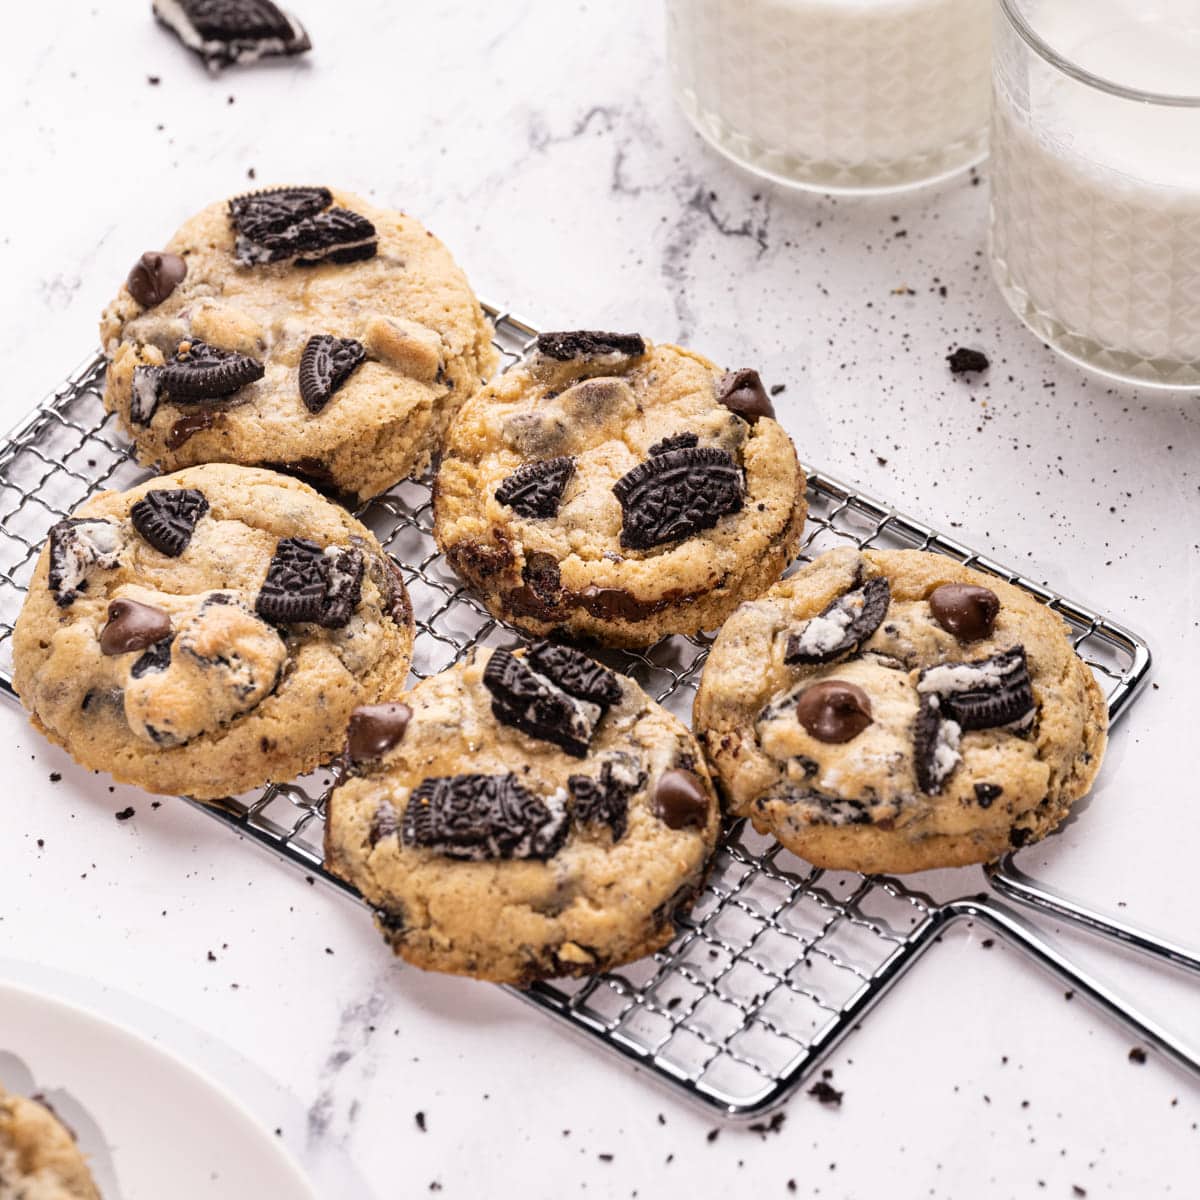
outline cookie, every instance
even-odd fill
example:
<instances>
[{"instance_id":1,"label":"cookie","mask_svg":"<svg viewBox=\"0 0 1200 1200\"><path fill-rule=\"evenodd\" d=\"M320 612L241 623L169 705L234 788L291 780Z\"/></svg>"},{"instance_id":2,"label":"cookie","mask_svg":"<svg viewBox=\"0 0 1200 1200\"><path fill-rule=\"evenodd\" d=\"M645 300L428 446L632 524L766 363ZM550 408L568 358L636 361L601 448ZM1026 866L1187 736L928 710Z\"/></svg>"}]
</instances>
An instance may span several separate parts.
<instances>
[{"instance_id":1,"label":"cookie","mask_svg":"<svg viewBox=\"0 0 1200 1200\"><path fill-rule=\"evenodd\" d=\"M7 1093L0 1085L0 1197L16 1200L100 1200L100 1194L71 1132L44 1103Z\"/></svg>"},{"instance_id":2,"label":"cookie","mask_svg":"<svg viewBox=\"0 0 1200 1200\"><path fill-rule=\"evenodd\" d=\"M541 978L592 973L651 953L674 936L673 915L691 905L719 832L718 804L698 747L687 729L628 678L610 671L573 648L541 642L526 651L480 650L471 660L425 680L395 702L358 709L350 720L345 763L348 775L330 795L326 830L326 866L358 889L375 911L379 928L397 954L423 968L524 985Z\"/></svg>"},{"instance_id":3,"label":"cookie","mask_svg":"<svg viewBox=\"0 0 1200 1200\"><path fill-rule=\"evenodd\" d=\"M157 20L176 35L183 44L199 56L210 70L215 71L226 65L252 63L264 57L301 54L311 49L311 42L304 28L293 15L281 9L270 0L153 0L152 11Z\"/></svg>"},{"instance_id":4,"label":"cookie","mask_svg":"<svg viewBox=\"0 0 1200 1200\"><path fill-rule=\"evenodd\" d=\"M480 594L491 613L530 633L587 636L615 646L645 646L668 634L716 628L741 600L755 597L776 581L794 554L805 518L804 479L792 442L777 421L756 371L722 372L703 357L671 345L654 346L638 335L579 331L541 334L528 361L494 381L465 404L450 428L435 487L435 536L449 563Z\"/></svg>"},{"instance_id":5,"label":"cookie","mask_svg":"<svg viewBox=\"0 0 1200 1200\"><path fill-rule=\"evenodd\" d=\"M50 530L14 632L14 687L38 728L83 765L156 792L214 799L301 774L338 753L350 711L402 686L410 661L413 633L410 603L398 569L367 528L301 482L274 472L214 463L155 478L124 493L102 492Z\"/></svg>"},{"instance_id":6,"label":"cookie","mask_svg":"<svg viewBox=\"0 0 1200 1200\"><path fill-rule=\"evenodd\" d=\"M736 611L721 631L707 660L694 708L694 725L730 810L817 866L866 872L903 872L989 861L1052 832L1097 777L1106 744L1107 704L1090 670L1074 653L1063 619L1025 592L931 552L835 549Z\"/></svg>"},{"instance_id":7,"label":"cookie","mask_svg":"<svg viewBox=\"0 0 1200 1200\"><path fill-rule=\"evenodd\" d=\"M410 216L377 208L347 193L311 186L266 189L212 205L187 222L162 250L144 253L100 322L102 343L109 361L104 401L136 444L139 460L168 470L211 461L270 467L362 500L427 467L454 412L496 365L492 331L464 276L440 242Z\"/></svg>"}]
</instances>

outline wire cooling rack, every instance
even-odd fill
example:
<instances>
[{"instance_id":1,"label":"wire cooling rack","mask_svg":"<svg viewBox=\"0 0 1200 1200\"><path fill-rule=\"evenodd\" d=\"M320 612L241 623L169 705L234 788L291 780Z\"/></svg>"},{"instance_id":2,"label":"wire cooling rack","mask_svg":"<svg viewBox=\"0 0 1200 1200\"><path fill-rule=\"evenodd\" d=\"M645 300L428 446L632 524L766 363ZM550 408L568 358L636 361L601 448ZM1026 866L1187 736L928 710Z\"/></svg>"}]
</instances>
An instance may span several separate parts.
<instances>
[{"instance_id":1,"label":"wire cooling rack","mask_svg":"<svg viewBox=\"0 0 1200 1200\"><path fill-rule=\"evenodd\" d=\"M758 1114L786 1098L948 925L962 918L987 924L1187 1067L1200 1071L1192 1053L1094 980L1081 974L1021 916L986 896L938 902L896 880L816 870L738 820L727 826L705 888L668 949L616 971L581 981L545 983L514 993L730 1116ZM103 360L90 360L16 430L0 451L0 681L11 695L11 632L48 527L99 488L126 488L148 476L102 405ZM1020 585L1059 612L1071 626L1077 650L1098 675L1115 721L1134 697L1150 666L1149 649L1137 635L808 465L809 517L801 551L806 558L838 544L934 550ZM434 546L429 483L409 480L366 505L358 514L401 565L418 622L412 673L420 679L450 666L477 646L517 645L519 637L488 614L461 585ZM329 771L200 809L345 892L353 890L323 870L322 840ZM670 638L641 653L608 652L608 664L629 673L653 696L687 722L710 638ZM1200 971L1196 956L1128 929L1037 887L1008 861L992 872L995 885L1019 901L1039 907L1183 966ZM537 331L506 313L489 308L506 366L518 361Z\"/></svg>"}]
</instances>

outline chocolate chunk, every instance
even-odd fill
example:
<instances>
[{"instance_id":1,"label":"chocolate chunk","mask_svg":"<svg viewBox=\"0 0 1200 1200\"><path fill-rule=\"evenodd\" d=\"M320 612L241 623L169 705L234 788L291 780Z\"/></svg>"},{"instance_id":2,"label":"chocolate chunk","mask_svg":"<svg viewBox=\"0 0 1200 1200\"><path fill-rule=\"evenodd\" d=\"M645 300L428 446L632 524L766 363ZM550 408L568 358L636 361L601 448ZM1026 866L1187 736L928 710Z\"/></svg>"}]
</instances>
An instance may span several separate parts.
<instances>
[{"instance_id":1,"label":"chocolate chunk","mask_svg":"<svg viewBox=\"0 0 1200 1200\"><path fill-rule=\"evenodd\" d=\"M922 670L917 687L922 694L935 694L940 697L942 715L955 722L965 731L1004 727L1023 729L1033 722L1036 706L1024 648L1019 645L991 657L971 662L945 664Z\"/></svg>"},{"instance_id":2,"label":"chocolate chunk","mask_svg":"<svg viewBox=\"0 0 1200 1200\"><path fill-rule=\"evenodd\" d=\"M125 538L119 526L105 519L75 519L69 518L55 524L49 531L49 560L48 583L59 607L66 607L72 604L78 594L87 589L89 575L96 569L113 569L117 564L125 544Z\"/></svg>"},{"instance_id":3,"label":"chocolate chunk","mask_svg":"<svg viewBox=\"0 0 1200 1200\"><path fill-rule=\"evenodd\" d=\"M141 425L148 424L162 400L177 404L197 404L226 398L250 383L262 378L265 372L263 364L250 356L212 346L200 341L180 342L174 360L162 366L138 366L134 371L131 404L131 421Z\"/></svg>"},{"instance_id":4,"label":"chocolate chunk","mask_svg":"<svg viewBox=\"0 0 1200 1200\"><path fill-rule=\"evenodd\" d=\"M725 372L717 386L717 400L736 415L753 424L761 417L774 418L776 414L757 371L750 369Z\"/></svg>"},{"instance_id":5,"label":"chocolate chunk","mask_svg":"<svg viewBox=\"0 0 1200 1200\"><path fill-rule=\"evenodd\" d=\"M347 753L352 762L361 763L377 759L400 742L412 717L412 709L405 703L383 703L358 707L351 713L347 734Z\"/></svg>"},{"instance_id":6,"label":"chocolate chunk","mask_svg":"<svg viewBox=\"0 0 1200 1200\"><path fill-rule=\"evenodd\" d=\"M712 447L690 447L659 454L636 466L612 486L623 511L621 546L634 549L645 549L685 538L715 526L722 517L740 511L744 500L744 483L741 471L727 451Z\"/></svg>"},{"instance_id":7,"label":"chocolate chunk","mask_svg":"<svg viewBox=\"0 0 1200 1200\"><path fill-rule=\"evenodd\" d=\"M598 663L587 655L571 647L541 640L533 644L525 658L533 669L549 678L559 687L573 697L595 704L605 710L622 699L622 687L615 673Z\"/></svg>"},{"instance_id":8,"label":"chocolate chunk","mask_svg":"<svg viewBox=\"0 0 1200 1200\"><path fill-rule=\"evenodd\" d=\"M153 0L153 12L158 21L170 30L212 70L234 63L251 63L265 56L295 55L311 50L311 42L302 25L292 16L268 0Z\"/></svg>"},{"instance_id":9,"label":"chocolate chunk","mask_svg":"<svg viewBox=\"0 0 1200 1200\"><path fill-rule=\"evenodd\" d=\"M179 557L190 543L197 521L210 509L207 500L198 489L156 489L148 492L129 509L131 522L138 533L153 547L169 557Z\"/></svg>"},{"instance_id":10,"label":"chocolate chunk","mask_svg":"<svg viewBox=\"0 0 1200 1200\"><path fill-rule=\"evenodd\" d=\"M377 253L378 235L373 223L362 215L338 206L316 210L318 199L328 204L331 198L327 188L299 188L252 194L230 201L230 217L237 231L234 259L243 266L289 262L301 265L313 265L322 261L348 263L372 257Z\"/></svg>"},{"instance_id":11,"label":"chocolate chunk","mask_svg":"<svg viewBox=\"0 0 1200 1200\"><path fill-rule=\"evenodd\" d=\"M816 617L803 622L789 636L785 652L785 662L792 665L801 664L807 665L828 663L854 652L872 636L883 620L890 603L890 587L886 577L879 576L838 596Z\"/></svg>"},{"instance_id":12,"label":"chocolate chunk","mask_svg":"<svg viewBox=\"0 0 1200 1200\"><path fill-rule=\"evenodd\" d=\"M982 352L959 346L947 359L951 372L955 374L960 374L974 372L981 372L987 369L990 364L989 359Z\"/></svg>"},{"instance_id":13,"label":"chocolate chunk","mask_svg":"<svg viewBox=\"0 0 1200 1200\"><path fill-rule=\"evenodd\" d=\"M646 349L644 339L638 334L621 334L597 331L560 331L540 333L536 340L536 350L541 356L561 362L607 360L616 361L643 355Z\"/></svg>"},{"instance_id":14,"label":"chocolate chunk","mask_svg":"<svg viewBox=\"0 0 1200 1200\"><path fill-rule=\"evenodd\" d=\"M333 546L323 549L311 540L300 538L286 538L279 541L256 602L256 610L264 619L277 623L315 622L330 629L347 625L360 599L365 563L358 549Z\"/></svg>"},{"instance_id":15,"label":"chocolate chunk","mask_svg":"<svg viewBox=\"0 0 1200 1200\"><path fill-rule=\"evenodd\" d=\"M939 795L946 780L961 761L959 746L961 728L955 721L945 719L940 699L936 694L922 695L913 729L913 753L914 773L919 789L929 795Z\"/></svg>"},{"instance_id":16,"label":"chocolate chunk","mask_svg":"<svg viewBox=\"0 0 1200 1200\"><path fill-rule=\"evenodd\" d=\"M216 420L216 414L212 411L203 409L185 415L176 420L166 435L165 444L169 450L177 450L189 440L193 435L213 426Z\"/></svg>"},{"instance_id":17,"label":"chocolate chunk","mask_svg":"<svg viewBox=\"0 0 1200 1200\"><path fill-rule=\"evenodd\" d=\"M128 599L116 599L109 603L107 612L108 620L99 635L101 653L106 656L114 656L137 651L144 651L169 637L172 631L171 620L167 612L160 608Z\"/></svg>"},{"instance_id":18,"label":"chocolate chunk","mask_svg":"<svg viewBox=\"0 0 1200 1200\"><path fill-rule=\"evenodd\" d=\"M613 844L623 837L627 829L629 800L643 786L646 777L630 756L622 754L604 761L598 777L575 775L569 776L568 785L574 804L575 819L580 825L602 824L610 828Z\"/></svg>"},{"instance_id":19,"label":"chocolate chunk","mask_svg":"<svg viewBox=\"0 0 1200 1200\"><path fill-rule=\"evenodd\" d=\"M554 855L565 840L569 829L564 797L560 792L543 800L525 789L512 774L496 775L468 774L426 779L412 792L404 813L400 837L406 845L428 848L449 858L474 860L497 859L548 859Z\"/></svg>"},{"instance_id":20,"label":"chocolate chunk","mask_svg":"<svg viewBox=\"0 0 1200 1200\"><path fill-rule=\"evenodd\" d=\"M531 669L531 665L505 650L497 650L491 656L484 671L483 682L493 697L492 712L499 722L518 729L532 737L555 744L574 757L585 757L592 737L604 711L600 704L573 695L557 680Z\"/></svg>"},{"instance_id":21,"label":"chocolate chunk","mask_svg":"<svg viewBox=\"0 0 1200 1200\"><path fill-rule=\"evenodd\" d=\"M1003 792L1003 788L999 785L988 783L976 783L974 787L975 797L980 808L987 809Z\"/></svg>"},{"instance_id":22,"label":"chocolate chunk","mask_svg":"<svg viewBox=\"0 0 1200 1200\"><path fill-rule=\"evenodd\" d=\"M502 481L495 493L496 502L511 508L519 515L530 519L549 518L557 515L564 491L575 470L575 460L570 457L559 457L525 464Z\"/></svg>"},{"instance_id":23,"label":"chocolate chunk","mask_svg":"<svg viewBox=\"0 0 1200 1200\"><path fill-rule=\"evenodd\" d=\"M666 453L672 450L690 448L698 445L698 435L690 432L683 432L666 438L650 446L647 454L652 457Z\"/></svg>"},{"instance_id":24,"label":"chocolate chunk","mask_svg":"<svg viewBox=\"0 0 1200 1200\"><path fill-rule=\"evenodd\" d=\"M127 276L127 288L135 300L144 308L150 308L158 305L168 298L187 275L187 263L181 256L168 252L148 251L143 254Z\"/></svg>"},{"instance_id":25,"label":"chocolate chunk","mask_svg":"<svg viewBox=\"0 0 1200 1200\"><path fill-rule=\"evenodd\" d=\"M299 369L299 388L302 400L308 410L314 414L321 412L331 398L343 385L356 368L366 360L365 346L353 339L335 337L331 335L316 335L309 339L302 354Z\"/></svg>"},{"instance_id":26,"label":"chocolate chunk","mask_svg":"<svg viewBox=\"0 0 1200 1200\"><path fill-rule=\"evenodd\" d=\"M710 799L698 777L690 771L679 769L669 769L660 776L655 788L653 804L654 814L669 827L676 830L691 826L704 827L708 819L710 808Z\"/></svg>"},{"instance_id":27,"label":"chocolate chunk","mask_svg":"<svg viewBox=\"0 0 1200 1200\"><path fill-rule=\"evenodd\" d=\"M163 639L147 649L132 665L130 672L133 679L138 679L148 673L166 670L171 665L171 651L174 634Z\"/></svg>"},{"instance_id":28,"label":"chocolate chunk","mask_svg":"<svg viewBox=\"0 0 1200 1200\"><path fill-rule=\"evenodd\" d=\"M802 691L796 703L797 718L811 736L822 742L836 744L848 742L863 732L872 722L872 707L868 695L859 686L844 680L831 679L816 683Z\"/></svg>"},{"instance_id":29,"label":"chocolate chunk","mask_svg":"<svg viewBox=\"0 0 1200 1200\"><path fill-rule=\"evenodd\" d=\"M952 583L939 586L928 596L932 615L941 626L961 641L967 642L985 639L992 635L1000 604L997 595L989 589L978 585Z\"/></svg>"}]
</instances>

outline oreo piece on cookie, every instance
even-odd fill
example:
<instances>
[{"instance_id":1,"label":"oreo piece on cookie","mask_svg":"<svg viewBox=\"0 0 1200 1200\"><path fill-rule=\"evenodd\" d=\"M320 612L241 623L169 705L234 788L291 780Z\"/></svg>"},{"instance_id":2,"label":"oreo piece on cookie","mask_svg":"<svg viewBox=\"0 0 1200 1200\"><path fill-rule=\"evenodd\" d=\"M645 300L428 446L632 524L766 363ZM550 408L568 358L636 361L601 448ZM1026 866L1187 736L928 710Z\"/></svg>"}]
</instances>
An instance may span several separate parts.
<instances>
[{"instance_id":1,"label":"oreo piece on cookie","mask_svg":"<svg viewBox=\"0 0 1200 1200\"><path fill-rule=\"evenodd\" d=\"M684 432L669 436L650 446L648 450L648 456L653 457L675 450L691 448L697 446L699 439L697 434L690 432Z\"/></svg>"},{"instance_id":2,"label":"oreo piece on cookie","mask_svg":"<svg viewBox=\"0 0 1200 1200\"><path fill-rule=\"evenodd\" d=\"M630 799L645 784L646 774L639 770L631 756L619 752L604 761L598 776L573 775L568 778L568 787L573 800L575 822L581 826L602 825L609 829L614 844L624 836L628 825L628 808Z\"/></svg>"},{"instance_id":3,"label":"oreo piece on cookie","mask_svg":"<svg viewBox=\"0 0 1200 1200\"><path fill-rule=\"evenodd\" d=\"M503 480L495 492L496 502L511 508L519 515L529 519L550 518L557 515L564 491L575 470L574 458L564 456L525 464Z\"/></svg>"},{"instance_id":4,"label":"oreo piece on cookie","mask_svg":"<svg viewBox=\"0 0 1200 1200\"><path fill-rule=\"evenodd\" d=\"M956 722L965 731L999 728L1022 732L1032 724L1037 710L1024 647L1019 645L988 658L968 662L948 663L922 670L917 686L922 695L935 694L940 697L942 711L945 717Z\"/></svg>"},{"instance_id":5,"label":"oreo piece on cookie","mask_svg":"<svg viewBox=\"0 0 1200 1200\"><path fill-rule=\"evenodd\" d=\"M236 231L235 260L244 266L284 263L314 265L321 262L350 263L373 257L377 253L378 235L372 222L362 215L338 206L329 207L333 198L328 189L321 187L293 187L267 190L236 197L229 202L229 216Z\"/></svg>"},{"instance_id":6,"label":"oreo piece on cookie","mask_svg":"<svg viewBox=\"0 0 1200 1200\"><path fill-rule=\"evenodd\" d=\"M307 342L301 357L298 376L300 395L307 409L314 415L320 413L332 397L343 385L350 376L366 359L366 351L362 343L354 339L335 337L331 335L315 335Z\"/></svg>"},{"instance_id":7,"label":"oreo piece on cookie","mask_svg":"<svg viewBox=\"0 0 1200 1200\"><path fill-rule=\"evenodd\" d=\"M259 241L272 234L280 233L304 219L315 215L333 205L333 195L327 187L302 185L263 189L235 197L228 201L229 216L237 232L253 241Z\"/></svg>"},{"instance_id":8,"label":"oreo piece on cookie","mask_svg":"<svg viewBox=\"0 0 1200 1200\"><path fill-rule=\"evenodd\" d=\"M134 370L131 403L131 419L136 425L150 424L159 403L165 400L175 404L197 404L225 399L250 383L261 379L266 371L263 364L250 356L212 346L201 341L180 341L174 360L161 366L139 366Z\"/></svg>"},{"instance_id":9,"label":"oreo piece on cookie","mask_svg":"<svg viewBox=\"0 0 1200 1200\"><path fill-rule=\"evenodd\" d=\"M547 332L538 335L529 365L530 374L543 382L560 383L569 379L601 374L620 373L629 369L633 362L646 353L646 344L641 335L579 330Z\"/></svg>"},{"instance_id":10,"label":"oreo piece on cookie","mask_svg":"<svg viewBox=\"0 0 1200 1200\"><path fill-rule=\"evenodd\" d=\"M83 519L69 518L54 524L49 533L50 549L48 583L59 607L69 607L79 593L87 589L89 575L96 570L109 570L116 567L126 543L126 536L119 525L104 519Z\"/></svg>"},{"instance_id":11,"label":"oreo piece on cookie","mask_svg":"<svg viewBox=\"0 0 1200 1200\"><path fill-rule=\"evenodd\" d=\"M286 538L279 540L255 604L256 612L265 619L277 624L316 623L329 628L340 628L348 623L360 598L365 564L361 552L355 548L334 546L323 549L314 542L303 538Z\"/></svg>"},{"instance_id":12,"label":"oreo piece on cookie","mask_svg":"<svg viewBox=\"0 0 1200 1200\"><path fill-rule=\"evenodd\" d=\"M742 471L727 452L719 448L698 446L671 450L656 455L635 467L615 483L612 489L621 505L623 513L621 544L625 548L642 550L686 538L716 525L722 517L741 511L744 501L744 480Z\"/></svg>"},{"instance_id":13,"label":"oreo piece on cookie","mask_svg":"<svg viewBox=\"0 0 1200 1200\"><path fill-rule=\"evenodd\" d=\"M502 859L549 859L561 848L569 830L569 819L562 791L543 799L530 792L511 773L502 775L472 774L427 778L412 791L403 815L400 830L401 841L407 845L425 848L449 858L479 861Z\"/></svg>"},{"instance_id":14,"label":"oreo piece on cookie","mask_svg":"<svg viewBox=\"0 0 1200 1200\"><path fill-rule=\"evenodd\" d=\"M175 634L171 634L150 646L133 664L130 671L131 677L136 680L149 673L163 671L169 668L171 664L171 650Z\"/></svg>"},{"instance_id":15,"label":"oreo piece on cookie","mask_svg":"<svg viewBox=\"0 0 1200 1200\"><path fill-rule=\"evenodd\" d=\"M569 646L539 640L527 651L526 660L535 670L551 679L556 685L572 696L596 705L605 711L620 700L623 693L617 675L584 653Z\"/></svg>"},{"instance_id":16,"label":"oreo piece on cookie","mask_svg":"<svg viewBox=\"0 0 1200 1200\"><path fill-rule=\"evenodd\" d=\"M190 543L197 522L209 509L208 501L200 491L193 489L156 489L148 492L130 508L130 519L136 531L153 547L169 557L179 557Z\"/></svg>"},{"instance_id":17,"label":"oreo piece on cookie","mask_svg":"<svg viewBox=\"0 0 1200 1200\"><path fill-rule=\"evenodd\" d=\"M833 600L819 615L801 623L789 635L783 660L790 665L813 665L829 663L853 653L872 636L883 620L890 603L890 586L886 577L878 576L847 591Z\"/></svg>"},{"instance_id":18,"label":"oreo piece on cookie","mask_svg":"<svg viewBox=\"0 0 1200 1200\"><path fill-rule=\"evenodd\" d=\"M158 21L173 32L186 47L198 55L212 72L231 64L248 64L266 56L298 55L311 49L311 42L304 28L296 18L268 0L153 0L152 9Z\"/></svg>"},{"instance_id":19,"label":"oreo piece on cookie","mask_svg":"<svg viewBox=\"0 0 1200 1200\"><path fill-rule=\"evenodd\" d=\"M954 721L944 716L940 698L935 693L922 696L913 728L913 761L915 778L921 791L929 795L939 795L945 782L961 761L960 745L961 727Z\"/></svg>"}]
</instances>

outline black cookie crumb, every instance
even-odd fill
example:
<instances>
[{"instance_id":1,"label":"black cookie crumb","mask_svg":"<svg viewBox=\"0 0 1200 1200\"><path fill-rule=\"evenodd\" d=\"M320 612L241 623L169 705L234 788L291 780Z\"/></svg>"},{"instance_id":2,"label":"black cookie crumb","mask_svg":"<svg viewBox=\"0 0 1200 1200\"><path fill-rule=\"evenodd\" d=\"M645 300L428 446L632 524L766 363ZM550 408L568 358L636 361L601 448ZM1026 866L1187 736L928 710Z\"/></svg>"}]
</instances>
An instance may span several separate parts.
<instances>
[{"instance_id":1,"label":"black cookie crumb","mask_svg":"<svg viewBox=\"0 0 1200 1200\"><path fill-rule=\"evenodd\" d=\"M947 359L951 373L956 374L982 372L990 366L990 360L982 352L964 347L958 347Z\"/></svg>"},{"instance_id":2,"label":"black cookie crumb","mask_svg":"<svg viewBox=\"0 0 1200 1200\"><path fill-rule=\"evenodd\" d=\"M1147 1055L1145 1050L1140 1047L1132 1047L1128 1054L1128 1060L1133 1063L1139 1065L1145 1064L1147 1060Z\"/></svg>"},{"instance_id":3,"label":"black cookie crumb","mask_svg":"<svg viewBox=\"0 0 1200 1200\"><path fill-rule=\"evenodd\" d=\"M815 1097L823 1106L840 1107L842 1103L844 1092L833 1088L829 1083L822 1079L815 1082L813 1086L808 1090L808 1094Z\"/></svg>"},{"instance_id":4,"label":"black cookie crumb","mask_svg":"<svg viewBox=\"0 0 1200 1200\"><path fill-rule=\"evenodd\" d=\"M125 822L132 818L135 814L135 810L133 806L129 806L115 813L115 819L120 822Z\"/></svg>"}]
</instances>

